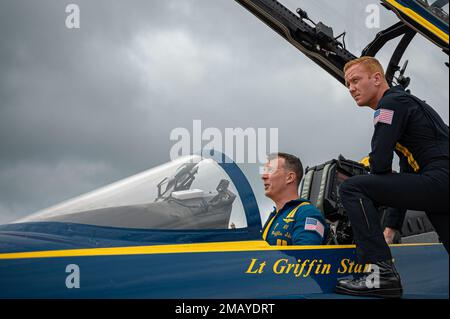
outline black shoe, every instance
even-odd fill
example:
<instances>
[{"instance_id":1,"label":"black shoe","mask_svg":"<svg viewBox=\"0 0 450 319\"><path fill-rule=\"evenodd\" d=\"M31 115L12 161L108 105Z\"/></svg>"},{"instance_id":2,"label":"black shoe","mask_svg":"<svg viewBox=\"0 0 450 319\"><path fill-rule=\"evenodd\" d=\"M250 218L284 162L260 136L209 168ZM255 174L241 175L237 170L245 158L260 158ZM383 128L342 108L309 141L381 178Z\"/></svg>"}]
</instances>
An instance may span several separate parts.
<instances>
[{"instance_id":1,"label":"black shoe","mask_svg":"<svg viewBox=\"0 0 450 319\"><path fill-rule=\"evenodd\" d=\"M373 264L379 268L379 287L373 287L373 279L374 275L371 273L365 274L359 278L351 280L345 279L338 282L335 291L336 293L357 296L375 297L388 298L400 298L403 292L400 277L392 261L384 261L375 263Z\"/></svg>"}]
</instances>

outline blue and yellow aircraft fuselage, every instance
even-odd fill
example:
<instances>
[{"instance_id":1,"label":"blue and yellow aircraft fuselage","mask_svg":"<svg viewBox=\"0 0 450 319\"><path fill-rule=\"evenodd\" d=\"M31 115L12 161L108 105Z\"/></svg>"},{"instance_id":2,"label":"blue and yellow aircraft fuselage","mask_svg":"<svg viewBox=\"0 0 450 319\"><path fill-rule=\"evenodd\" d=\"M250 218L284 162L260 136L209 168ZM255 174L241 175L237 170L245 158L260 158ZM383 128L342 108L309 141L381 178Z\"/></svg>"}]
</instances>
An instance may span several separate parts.
<instances>
[{"instance_id":1,"label":"blue and yellow aircraft fuselage","mask_svg":"<svg viewBox=\"0 0 450 319\"><path fill-rule=\"evenodd\" d=\"M118 198L129 189L140 194L139 187L149 190L149 185L154 183L153 175L162 170L152 171L44 211L15 223L0 226L0 298L168 298L172 299L215 298L344 298L333 293L338 278L351 276L365 271L365 265L357 265L354 246L270 246L261 239L261 219L254 195L244 175L234 163L218 164L209 160L201 160L198 165L171 166L163 168L176 173L167 185L172 187L170 196L159 187L158 200L145 206L141 205L84 210L79 207L105 206L101 201L109 192ZM441 244L392 245L393 256L403 281L405 298L448 298L448 254ZM174 189L178 185L192 185L204 189L221 180L216 193ZM159 210L162 202L168 210L163 214L176 215L174 219L165 219ZM161 229L138 228L149 223ZM199 195L202 205L195 205ZM125 222L129 227L118 227ZM114 200L107 196L108 203ZM222 181L228 179L228 184Z\"/></svg>"}]
</instances>

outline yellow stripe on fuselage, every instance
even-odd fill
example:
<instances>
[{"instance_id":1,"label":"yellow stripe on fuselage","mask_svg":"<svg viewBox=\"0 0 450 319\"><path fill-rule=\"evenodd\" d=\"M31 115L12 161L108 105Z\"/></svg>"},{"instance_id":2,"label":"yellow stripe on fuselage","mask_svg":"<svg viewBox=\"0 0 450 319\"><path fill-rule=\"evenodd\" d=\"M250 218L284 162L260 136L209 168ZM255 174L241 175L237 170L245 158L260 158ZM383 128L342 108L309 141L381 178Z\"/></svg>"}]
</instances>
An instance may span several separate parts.
<instances>
[{"instance_id":1,"label":"yellow stripe on fuselage","mask_svg":"<svg viewBox=\"0 0 450 319\"><path fill-rule=\"evenodd\" d=\"M442 40L449 44L449 35L437 27L427 20L411 9L404 6L400 4L395 0L386 0L386 2L387 2L398 10L412 19L419 24L424 27Z\"/></svg>"},{"instance_id":2,"label":"yellow stripe on fuselage","mask_svg":"<svg viewBox=\"0 0 450 319\"><path fill-rule=\"evenodd\" d=\"M0 260L30 259L45 258L87 257L115 256L138 255L176 254L191 253L209 253L232 252L274 251L291 251L314 250L347 249L353 249L356 245L345 245L309 246L283 246L283 248L276 246L271 246L265 241L260 240L258 241L222 242L215 243L185 244L150 246L125 247L109 248L93 248L87 249L65 250L30 252L10 253L0 254ZM440 245L442 244L403 244L391 246L421 246Z\"/></svg>"}]
</instances>

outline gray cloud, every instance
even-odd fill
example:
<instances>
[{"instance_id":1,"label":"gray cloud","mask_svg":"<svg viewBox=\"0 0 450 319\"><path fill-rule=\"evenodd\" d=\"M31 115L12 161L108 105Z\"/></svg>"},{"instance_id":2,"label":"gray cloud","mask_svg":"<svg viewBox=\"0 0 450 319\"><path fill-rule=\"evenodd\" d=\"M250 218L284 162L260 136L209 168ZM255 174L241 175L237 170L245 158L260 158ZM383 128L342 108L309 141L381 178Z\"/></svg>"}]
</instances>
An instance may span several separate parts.
<instances>
[{"instance_id":1,"label":"gray cloud","mask_svg":"<svg viewBox=\"0 0 450 319\"><path fill-rule=\"evenodd\" d=\"M51 0L27 1L23 0L11 1L1 0L0 5L0 135L0 223L10 221L50 205L167 161L172 143L168 138L175 127L191 128L193 119L201 119L204 127L279 128L280 149L300 155L306 166L326 161L341 154L358 160L369 152L372 114L369 110L358 110L342 85L332 78L232 0L171 0L161 1L77 0L81 10L81 30L69 30L64 27L66 2ZM413 81L412 91L431 102L439 113L448 121L448 71L443 66L445 56L425 40L419 38L408 53ZM362 19L367 1L326 2L315 0L301 6L309 9L311 16L336 27L335 32L348 31L347 44L356 54L372 39L378 30L367 30ZM254 188L259 187L258 166L246 168ZM391 13L383 12L383 27L396 21ZM285 2L292 10L301 3L295 0ZM388 52L382 54L384 60L388 59Z\"/></svg>"}]
</instances>

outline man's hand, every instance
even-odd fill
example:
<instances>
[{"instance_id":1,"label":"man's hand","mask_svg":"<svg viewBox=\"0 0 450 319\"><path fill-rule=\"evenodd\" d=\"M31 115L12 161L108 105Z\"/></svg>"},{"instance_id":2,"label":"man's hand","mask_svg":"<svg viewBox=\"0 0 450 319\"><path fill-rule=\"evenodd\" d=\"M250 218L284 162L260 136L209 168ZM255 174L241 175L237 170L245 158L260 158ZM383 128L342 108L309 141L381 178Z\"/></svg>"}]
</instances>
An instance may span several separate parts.
<instances>
[{"instance_id":1,"label":"man's hand","mask_svg":"<svg viewBox=\"0 0 450 319\"><path fill-rule=\"evenodd\" d=\"M395 244L399 235L398 232L394 229L387 227L386 227L384 231L384 237L387 244Z\"/></svg>"}]
</instances>

